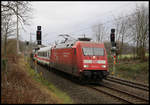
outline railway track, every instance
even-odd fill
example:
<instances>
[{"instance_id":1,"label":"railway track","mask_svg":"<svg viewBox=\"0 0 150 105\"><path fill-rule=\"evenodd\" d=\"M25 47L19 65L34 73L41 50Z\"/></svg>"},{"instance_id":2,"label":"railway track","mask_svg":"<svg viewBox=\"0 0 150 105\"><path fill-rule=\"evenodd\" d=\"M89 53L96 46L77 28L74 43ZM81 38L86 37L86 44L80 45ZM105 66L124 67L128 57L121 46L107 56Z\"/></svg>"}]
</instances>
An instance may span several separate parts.
<instances>
[{"instance_id":1,"label":"railway track","mask_svg":"<svg viewBox=\"0 0 150 105\"><path fill-rule=\"evenodd\" d=\"M141 103L139 104L143 103L146 104L144 103L149 103L149 100L134 94L132 94L129 92L121 90L117 88L117 89L111 86L106 85L108 84L102 83L101 86L95 86L91 85L93 86L89 85L85 87L91 88L99 92L103 93L116 99L124 103L133 104L138 104ZM110 80L111 76L110 79L108 76L107 80L109 78ZM115 81L114 79L113 83ZM116 82L119 83L121 82Z\"/></svg>"},{"instance_id":2,"label":"railway track","mask_svg":"<svg viewBox=\"0 0 150 105\"><path fill-rule=\"evenodd\" d=\"M141 91L141 89L144 93L148 93L149 91L149 86L147 85L135 82L129 81L115 77L109 76L108 75L107 79L104 79L106 80L100 83L102 85L100 86L91 86L89 87L97 91L105 94L115 98L126 103L131 104L139 104L144 103L142 104L149 103L149 99L147 95L146 96L146 97L141 95L140 93L140 95L137 93L128 91L127 92L128 88L128 87L133 88L133 90L134 92L134 89L137 89ZM120 88L118 88L113 85L115 83L116 83L122 87ZM127 89L123 89L125 88L121 85L123 85L127 87ZM107 81L110 82L108 85ZM111 82L111 86L110 84Z\"/></svg>"},{"instance_id":3,"label":"railway track","mask_svg":"<svg viewBox=\"0 0 150 105\"><path fill-rule=\"evenodd\" d=\"M147 91L149 91L149 86L147 85L135 82L129 81L115 77L111 76L108 76L106 80L117 83L131 87L142 90Z\"/></svg>"},{"instance_id":4,"label":"railway track","mask_svg":"<svg viewBox=\"0 0 150 105\"><path fill-rule=\"evenodd\" d=\"M91 88L97 91L105 94L115 98L119 100L120 101L125 102L123 103L134 104L138 104L141 103L139 104L143 103L146 104L144 103L149 103L149 100L142 97L140 97L138 96L125 91L111 87L104 84L101 84L101 86L89 86L89 88Z\"/></svg>"}]
</instances>

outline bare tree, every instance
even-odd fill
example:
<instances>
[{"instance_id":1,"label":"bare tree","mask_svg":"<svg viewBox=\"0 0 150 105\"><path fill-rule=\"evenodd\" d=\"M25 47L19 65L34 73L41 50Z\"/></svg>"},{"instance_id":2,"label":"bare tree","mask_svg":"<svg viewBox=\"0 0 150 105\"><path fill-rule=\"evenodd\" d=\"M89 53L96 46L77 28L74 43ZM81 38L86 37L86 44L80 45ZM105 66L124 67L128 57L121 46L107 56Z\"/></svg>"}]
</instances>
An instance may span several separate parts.
<instances>
[{"instance_id":1,"label":"bare tree","mask_svg":"<svg viewBox=\"0 0 150 105\"><path fill-rule=\"evenodd\" d=\"M127 40L129 36L129 31L128 33L129 29L128 22L128 17L127 19L125 15L124 18L123 18L119 16L120 17L118 17L114 19L115 21L114 25L115 25L116 32L115 37L118 49L119 49L118 52L120 54L120 58L121 57L124 46L122 45L124 45L124 41L128 41Z\"/></svg>"},{"instance_id":2,"label":"bare tree","mask_svg":"<svg viewBox=\"0 0 150 105\"><path fill-rule=\"evenodd\" d=\"M18 16L19 19L22 24L27 24L25 25L29 24L29 19L31 18L30 14L31 15L33 9L31 8L31 4L27 1L5 1L1 2L1 10L2 16L5 15L5 16L8 15L13 15ZM18 12L17 10L18 7Z\"/></svg>"},{"instance_id":3,"label":"bare tree","mask_svg":"<svg viewBox=\"0 0 150 105\"><path fill-rule=\"evenodd\" d=\"M130 18L129 23L131 24L129 24L132 29L132 35L133 39L136 44L137 49L137 53L136 51L137 55L142 59L140 60L144 60L145 58L145 52L147 51L145 51L147 43L149 36L149 12L148 7L142 4L143 5L137 6L136 7L136 8L134 12L135 14L131 17Z\"/></svg>"},{"instance_id":4,"label":"bare tree","mask_svg":"<svg viewBox=\"0 0 150 105\"><path fill-rule=\"evenodd\" d=\"M1 34L2 38L1 39L4 43L4 58L3 62L5 62L5 65L3 65L5 69L5 73L7 74L7 54L6 56L7 52L7 41L8 37L9 37L16 34L13 33L16 31L15 25L16 25L15 17L17 16L17 18L21 24L23 28L23 24L27 24L28 23L28 19L30 15L29 14L32 9L30 8L29 3L30 2L22 1L4 1L2 2L1 3L1 24L2 22L1 27ZM7 82L7 76L5 76L6 80ZM18 11L17 9L18 7ZM18 32L18 29L17 30Z\"/></svg>"},{"instance_id":5,"label":"bare tree","mask_svg":"<svg viewBox=\"0 0 150 105\"><path fill-rule=\"evenodd\" d=\"M103 24L99 24L94 26L93 27L94 36L97 42L101 42L101 44L106 36L106 29L104 25Z\"/></svg>"},{"instance_id":6,"label":"bare tree","mask_svg":"<svg viewBox=\"0 0 150 105\"><path fill-rule=\"evenodd\" d=\"M11 16L13 21L15 16L17 17L17 30L16 28L17 34L17 47L19 51L19 30L18 26L19 28L19 22L22 27L22 29L24 29L23 25L29 25L29 19L31 19L31 15L30 14L32 10L31 6L28 1L3 1L1 4L1 9L2 17Z\"/></svg>"},{"instance_id":7,"label":"bare tree","mask_svg":"<svg viewBox=\"0 0 150 105\"><path fill-rule=\"evenodd\" d=\"M6 58L7 41L7 40L9 37L14 35L15 27L14 29L15 22L12 21L11 16L11 15L7 16L3 16L2 19L3 20L2 23L1 27L2 31L1 29L2 35L2 40L4 40L4 52Z\"/></svg>"}]
</instances>

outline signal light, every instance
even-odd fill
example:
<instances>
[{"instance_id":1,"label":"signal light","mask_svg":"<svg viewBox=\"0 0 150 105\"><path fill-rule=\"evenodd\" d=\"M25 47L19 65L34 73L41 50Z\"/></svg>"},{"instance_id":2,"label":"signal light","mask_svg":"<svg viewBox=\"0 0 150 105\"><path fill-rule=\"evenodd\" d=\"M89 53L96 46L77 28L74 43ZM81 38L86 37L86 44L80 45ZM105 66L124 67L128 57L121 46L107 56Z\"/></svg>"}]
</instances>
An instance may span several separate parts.
<instances>
[{"instance_id":1,"label":"signal light","mask_svg":"<svg viewBox=\"0 0 150 105\"><path fill-rule=\"evenodd\" d=\"M114 33L115 31L115 29L111 29L111 32Z\"/></svg>"},{"instance_id":2,"label":"signal light","mask_svg":"<svg viewBox=\"0 0 150 105\"><path fill-rule=\"evenodd\" d=\"M41 30L41 26L37 26L36 37L38 46L39 45L41 45L42 41L41 43L42 34Z\"/></svg>"},{"instance_id":3,"label":"signal light","mask_svg":"<svg viewBox=\"0 0 150 105\"><path fill-rule=\"evenodd\" d=\"M26 45L29 45L29 42L27 40Z\"/></svg>"},{"instance_id":4,"label":"signal light","mask_svg":"<svg viewBox=\"0 0 150 105\"><path fill-rule=\"evenodd\" d=\"M37 26L37 30L41 30L41 26Z\"/></svg>"},{"instance_id":5,"label":"signal light","mask_svg":"<svg viewBox=\"0 0 150 105\"><path fill-rule=\"evenodd\" d=\"M111 31L110 38L112 43L116 42L115 41L115 29L111 29Z\"/></svg>"},{"instance_id":6,"label":"signal light","mask_svg":"<svg viewBox=\"0 0 150 105\"><path fill-rule=\"evenodd\" d=\"M40 39L39 41L38 39L37 44L40 45L42 44Z\"/></svg>"},{"instance_id":7,"label":"signal light","mask_svg":"<svg viewBox=\"0 0 150 105\"><path fill-rule=\"evenodd\" d=\"M115 42L115 35L113 34L111 34L111 42Z\"/></svg>"},{"instance_id":8,"label":"signal light","mask_svg":"<svg viewBox=\"0 0 150 105\"><path fill-rule=\"evenodd\" d=\"M37 33L37 40L41 40L41 31L38 30Z\"/></svg>"}]
</instances>

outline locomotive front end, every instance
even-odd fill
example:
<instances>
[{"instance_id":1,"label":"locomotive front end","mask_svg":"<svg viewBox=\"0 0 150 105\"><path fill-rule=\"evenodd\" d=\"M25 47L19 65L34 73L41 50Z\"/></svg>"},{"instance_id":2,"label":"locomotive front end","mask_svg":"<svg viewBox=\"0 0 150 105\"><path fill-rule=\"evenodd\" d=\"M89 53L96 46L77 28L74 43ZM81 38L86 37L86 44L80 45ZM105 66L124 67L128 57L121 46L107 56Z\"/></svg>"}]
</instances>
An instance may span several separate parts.
<instances>
[{"instance_id":1,"label":"locomotive front end","mask_svg":"<svg viewBox=\"0 0 150 105\"><path fill-rule=\"evenodd\" d=\"M90 43L82 45L81 50L82 48L82 69L81 73L82 77L83 78L87 80L99 80L97 81L104 79L102 78L107 78L105 77L109 74L108 69L107 55L106 51L104 47L104 44L97 44Z\"/></svg>"}]
</instances>

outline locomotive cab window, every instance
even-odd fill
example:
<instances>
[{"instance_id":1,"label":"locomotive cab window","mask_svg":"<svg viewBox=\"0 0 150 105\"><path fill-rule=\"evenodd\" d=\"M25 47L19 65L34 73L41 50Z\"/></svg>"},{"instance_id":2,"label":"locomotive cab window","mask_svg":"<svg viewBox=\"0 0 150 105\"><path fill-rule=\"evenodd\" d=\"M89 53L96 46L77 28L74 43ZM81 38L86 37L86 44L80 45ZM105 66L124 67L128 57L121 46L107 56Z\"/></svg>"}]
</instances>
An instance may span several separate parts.
<instances>
[{"instance_id":1,"label":"locomotive cab window","mask_svg":"<svg viewBox=\"0 0 150 105\"><path fill-rule=\"evenodd\" d=\"M82 48L82 49L84 56L104 56L104 48L94 48L90 47L92 48L88 47L86 47Z\"/></svg>"},{"instance_id":2,"label":"locomotive cab window","mask_svg":"<svg viewBox=\"0 0 150 105\"><path fill-rule=\"evenodd\" d=\"M93 51L92 48L85 47L84 49L83 47L83 53L86 57L87 55L92 56L93 55Z\"/></svg>"},{"instance_id":3,"label":"locomotive cab window","mask_svg":"<svg viewBox=\"0 0 150 105\"><path fill-rule=\"evenodd\" d=\"M102 48L93 48L94 54L96 56L104 56L104 49Z\"/></svg>"}]
</instances>

